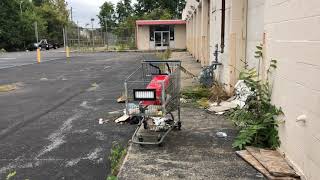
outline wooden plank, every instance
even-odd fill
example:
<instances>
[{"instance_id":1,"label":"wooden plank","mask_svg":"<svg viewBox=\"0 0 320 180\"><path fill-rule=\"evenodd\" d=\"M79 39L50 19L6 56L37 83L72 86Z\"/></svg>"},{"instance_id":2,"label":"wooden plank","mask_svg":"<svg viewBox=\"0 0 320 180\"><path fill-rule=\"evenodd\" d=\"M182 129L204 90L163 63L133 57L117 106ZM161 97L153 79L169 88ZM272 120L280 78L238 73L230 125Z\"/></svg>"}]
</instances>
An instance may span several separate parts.
<instances>
[{"instance_id":1,"label":"wooden plank","mask_svg":"<svg viewBox=\"0 0 320 180\"><path fill-rule=\"evenodd\" d=\"M246 147L247 151L258 161L261 163L261 164L271 175L279 177L283 177L287 176L294 177L299 177L295 172L289 165L279 152L272 150L263 149L259 148L251 147Z\"/></svg>"},{"instance_id":2,"label":"wooden plank","mask_svg":"<svg viewBox=\"0 0 320 180\"><path fill-rule=\"evenodd\" d=\"M268 179L273 180L296 180L296 178L290 177L276 177L270 174L256 159L246 150L241 150L243 151L236 151L237 156L238 155L248 163L256 169L261 173Z\"/></svg>"}]
</instances>

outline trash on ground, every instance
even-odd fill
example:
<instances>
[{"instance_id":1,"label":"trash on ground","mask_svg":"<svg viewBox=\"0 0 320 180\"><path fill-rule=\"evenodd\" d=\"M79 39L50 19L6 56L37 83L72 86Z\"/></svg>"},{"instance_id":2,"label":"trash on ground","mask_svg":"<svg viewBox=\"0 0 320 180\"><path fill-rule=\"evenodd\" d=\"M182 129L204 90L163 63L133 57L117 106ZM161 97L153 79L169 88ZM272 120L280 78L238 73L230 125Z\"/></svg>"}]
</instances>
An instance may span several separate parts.
<instances>
[{"instance_id":1,"label":"trash on ground","mask_svg":"<svg viewBox=\"0 0 320 180\"><path fill-rule=\"evenodd\" d=\"M40 81L48 81L48 78L41 78Z\"/></svg>"},{"instance_id":2,"label":"trash on ground","mask_svg":"<svg viewBox=\"0 0 320 180\"><path fill-rule=\"evenodd\" d=\"M94 91L98 89L97 88L100 86L96 83L91 84L91 87L86 90L90 92L90 91Z\"/></svg>"},{"instance_id":3,"label":"trash on ground","mask_svg":"<svg viewBox=\"0 0 320 180\"><path fill-rule=\"evenodd\" d=\"M126 97L123 95L121 95L117 100L118 103L125 103Z\"/></svg>"},{"instance_id":4,"label":"trash on ground","mask_svg":"<svg viewBox=\"0 0 320 180\"><path fill-rule=\"evenodd\" d=\"M139 124L139 123L142 119L142 117L140 116L132 116L131 118L130 116L129 123L129 124L134 125L135 124Z\"/></svg>"},{"instance_id":5,"label":"trash on ground","mask_svg":"<svg viewBox=\"0 0 320 180\"><path fill-rule=\"evenodd\" d=\"M217 137L222 138L226 138L227 137L227 133L223 132L218 132L216 133Z\"/></svg>"},{"instance_id":6,"label":"trash on ground","mask_svg":"<svg viewBox=\"0 0 320 180\"><path fill-rule=\"evenodd\" d=\"M116 119L115 122L118 123L127 121L130 117L129 115L124 114L124 115Z\"/></svg>"},{"instance_id":7,"label":"trash on ground","mask_svg":"<svg viewBox=\"0 0 320 180\"><path fill-rule=\"evenodd\" d=\"M286 180L291 180L300 179L299 175L297 175L293 169L289 166L285 160L280 154L280 153L276 151L247 147L251 151L246 150L238 151L235 153L238 155L256 169L269 179ZM256 153L262 152L260 151L265 152L258 155ZM267 152L268 155L264 154ZM252 155L255 154L256 156ZM273 171L268 171L271 170Z\"/></svg>"},{"instance_id":8,"label":"trash on ground","mask_svg":"<svg viewBox=\"0 0 320 180\"><path fill-rule=\"evenodd\" d=\"M252 147L246 147L246 150L266 168L271 175L279 177L289 176L292 177L299 177L296 173L289 165L286 161L278 151L264 149Z\"/></svg>"},{"instance_id":9,"label":"trash on ground","mask_svg":"<svg viewBox=\"0 0 320 180\"><path fill-rule=\"evenodd\" d=\"M253 95L254 93L246 84L244 81L245 80L240 80L236 83L235 88L235 98L232 102L239 106L241 108L243 108L249 96Z\"/></svg>"},{"instance_id":10,"label":"trash on ground","mask_svg":"<svg viewBox=\"0 0 320 180\"><path fill-rule=\"evenodd\" d=\"M99 124L103 124L104 123L102 118L99 119Z\"/></svg>"},{"instance_id":11,"label":"trash on ground","mask_svg":"<svg viewBox=\"0 0 320 180\"><path fill-rule=\"evenodd\" d=\"M222 115L226 112L223 111L221 112L214 113L217 115Z\"/></svg>"},{"instance_id":12,"label":"trash on ground","mask_svg":"<svg viewBox=\"0 0 320 180\"><path fill-rule=\"evenodd\" d=\"M233 102L224 101L222 102L218 104L219 103L214 103L210 104L210 107L208 109L209 111L214 112L222 112L238 107L236 106L238 105Z\"/></svg>"},{"instance_id":13,"label":"trash on ground","mask_svg":"<svg viewBox=\"0 0 320 180\"><path fill-rule=\"evenodd\" d=\"M180 102L183 103L188 103L188 100L183 98L180 98Z\"/></svg>"},{"instance_id":14,"label":"trash on ground","mask_svg":"<svg viewBox=\"0 0 320 180\"><path fill-rule=\"evenodd\" d=\"M171 117L167 116L163 117L149 117L149 119L147 121L147 125L149 129L149 130L154 131L165 131L169 129L173 123L173 121Z\"/></svg>"}]
</instances>

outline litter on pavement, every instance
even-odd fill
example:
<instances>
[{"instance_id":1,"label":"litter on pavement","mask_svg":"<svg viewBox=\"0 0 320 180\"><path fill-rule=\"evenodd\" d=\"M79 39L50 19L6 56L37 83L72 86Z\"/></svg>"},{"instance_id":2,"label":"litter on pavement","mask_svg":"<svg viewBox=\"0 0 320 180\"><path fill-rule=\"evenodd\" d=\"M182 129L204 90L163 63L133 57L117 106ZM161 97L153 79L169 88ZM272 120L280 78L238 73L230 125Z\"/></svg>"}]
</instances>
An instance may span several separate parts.
<instances>
[{"instance_id":1,"label":"litter on pavement","mask_svg":"<svg viewBox=\"0 0 320 180\"><path fill-rule=\"evenodd\" d=\"M227 133L223 132L218 132L216 133L217 137L222 138L226 138L227 137Z\"/></svg>"}]
</instances>

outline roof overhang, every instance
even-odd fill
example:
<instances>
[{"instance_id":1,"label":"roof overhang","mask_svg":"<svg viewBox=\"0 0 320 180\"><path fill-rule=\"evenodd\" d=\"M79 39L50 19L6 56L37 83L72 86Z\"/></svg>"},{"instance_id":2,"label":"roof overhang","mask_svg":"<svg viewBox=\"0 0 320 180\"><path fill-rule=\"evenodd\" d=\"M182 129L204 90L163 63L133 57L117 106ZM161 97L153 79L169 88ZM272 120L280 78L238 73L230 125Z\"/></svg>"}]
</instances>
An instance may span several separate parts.
<instances>
[{"instance_id":1,"label":"roof overhang","mask_svg":"<svg viewBox=\"0 0 320 180\"><path fill-rule=\"evenodd\" d=\"M173 25L186 24L186 21L182 20L137 20L136 23L136 25L140 26L155 25Z\"/></svg>"}]
</instances>

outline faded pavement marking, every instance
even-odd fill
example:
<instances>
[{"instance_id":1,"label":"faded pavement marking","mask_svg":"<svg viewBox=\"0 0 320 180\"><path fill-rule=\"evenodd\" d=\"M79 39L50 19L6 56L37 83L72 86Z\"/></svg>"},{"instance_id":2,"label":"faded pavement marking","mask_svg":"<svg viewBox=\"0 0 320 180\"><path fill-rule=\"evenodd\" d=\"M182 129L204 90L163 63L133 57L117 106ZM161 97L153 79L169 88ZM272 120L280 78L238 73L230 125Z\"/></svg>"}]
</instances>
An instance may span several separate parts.
<instances>
[{"instance_id":1,"label":"faded pavement marking","mask_svg":"<svg viewBox=\"0 0 320 180\"><path fill-rule=\"evenodd\" d=\"M49 136L47 139L49 139L51 142L48 146L44 147L38 154L36 157L36 159L45 154L57 148L61 145L65 143L65 135L71 130L72 126L72 122L77 119L81 117L83 113L82 112L78 112L66 120L60 128L50 135Z\"/></svg>"}]
</instances>

